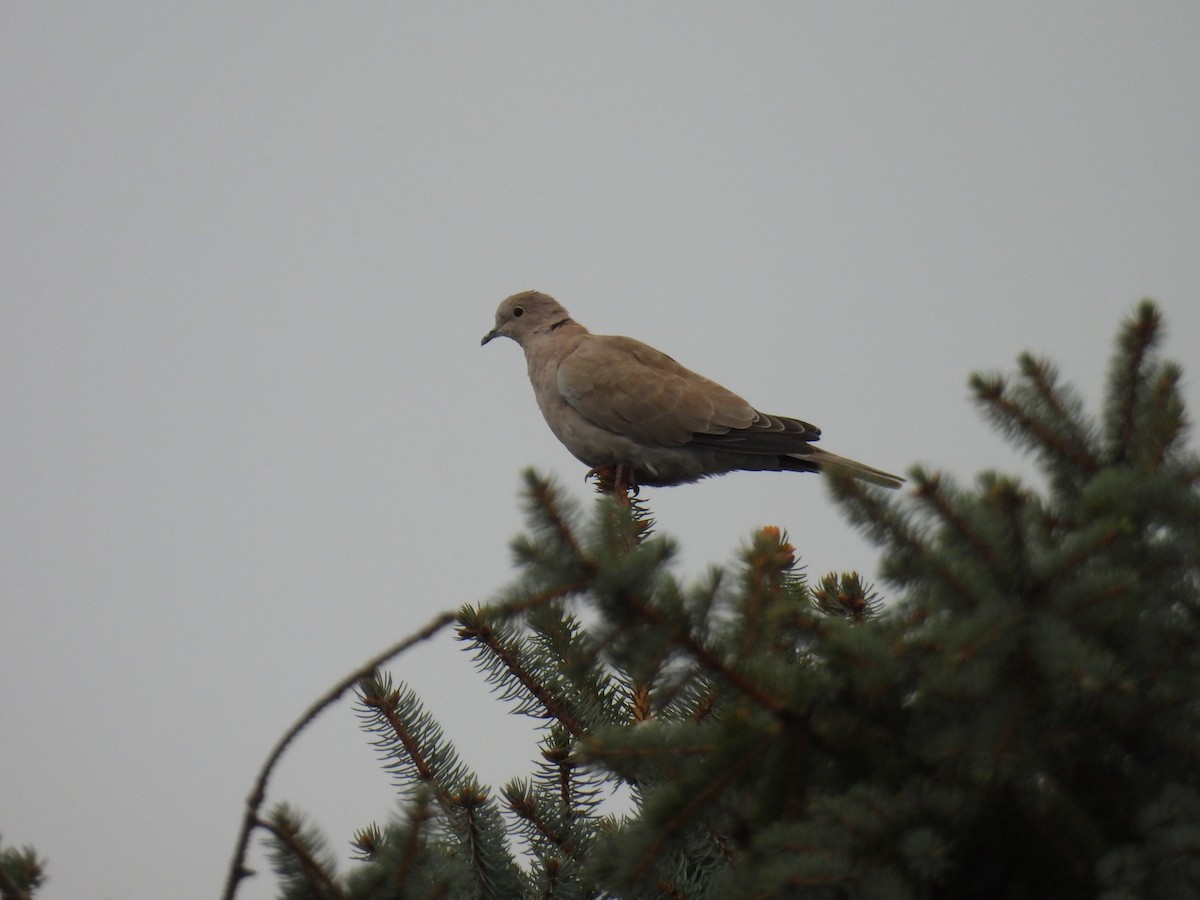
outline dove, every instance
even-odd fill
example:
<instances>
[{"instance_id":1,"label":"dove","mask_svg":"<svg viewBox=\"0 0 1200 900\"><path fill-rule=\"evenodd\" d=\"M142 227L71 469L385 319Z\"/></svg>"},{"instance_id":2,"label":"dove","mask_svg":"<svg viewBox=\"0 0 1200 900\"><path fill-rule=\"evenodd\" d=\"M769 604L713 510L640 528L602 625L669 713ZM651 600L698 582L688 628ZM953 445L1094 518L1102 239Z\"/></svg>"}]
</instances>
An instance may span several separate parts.
<instances>
[{"instance_id":1,"label":"dove","mask_svg":"<svg viewBox=\"0 0 1200 900\"><path fill-rule=\"evenodd\" d=\"M535 399L551 431L568 450L595 473L612 469L620 487L676 485L735 471L835 472L888 488L898 488L905 479L814 446L822 431L803 420L759 412L740 396L681 365L664 353L630 337L592 334L548 294L528 290L506 298L497 309L494 327L482 338L481 347L499 337L510 338L523 348Z\"/></svg>"}]
</instances>

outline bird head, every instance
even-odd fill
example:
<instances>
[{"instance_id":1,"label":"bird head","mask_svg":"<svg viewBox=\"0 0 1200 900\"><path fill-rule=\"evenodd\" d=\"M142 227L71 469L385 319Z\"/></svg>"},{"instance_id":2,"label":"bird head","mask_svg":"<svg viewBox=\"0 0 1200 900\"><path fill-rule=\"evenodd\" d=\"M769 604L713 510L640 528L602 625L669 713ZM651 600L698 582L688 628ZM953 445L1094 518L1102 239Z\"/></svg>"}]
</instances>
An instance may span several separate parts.
<instances>
[{"instance_id":1,"label":"bird head","mask_svg":"<svg viewBox=\"0 0 1200 900\"><path fill-rule=\"evenodd\" d=\"M494 328L483 337L481 346L498 337L509 337L523 347L532 336L545 333L571 321L568 312L549 295L536 291L526 291L510 296L502 302L496 312Z\"/></svg>"}]
</instances>

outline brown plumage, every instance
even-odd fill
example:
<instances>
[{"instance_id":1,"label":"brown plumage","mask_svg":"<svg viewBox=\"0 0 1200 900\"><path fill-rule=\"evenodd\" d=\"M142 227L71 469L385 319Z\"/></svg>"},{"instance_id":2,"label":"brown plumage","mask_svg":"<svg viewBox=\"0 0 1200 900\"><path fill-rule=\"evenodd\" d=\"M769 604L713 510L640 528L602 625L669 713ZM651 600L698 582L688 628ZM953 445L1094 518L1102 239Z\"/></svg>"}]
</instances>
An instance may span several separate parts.
<instances>
[{"instance_id":1,"label":"brown plumage","mask_svg":"<svg viewBox=\"0 0 1200 900\"><path fill-rule=\"evenodd\" d=\"M837 471L887 488L899 488L902 478L815 447L821 430L802 420L760 413L738 395L690 370L662 352L629 337L592 335L548 295L532 290L508 297L497 309L495 327L482 339L482 345L499 336L513 338L524 350L536 400L551 430L575 457L595 469L620 466L633 472L632 483L661 486L677 484L734 471Z\"/></svg>"}]
</instances>

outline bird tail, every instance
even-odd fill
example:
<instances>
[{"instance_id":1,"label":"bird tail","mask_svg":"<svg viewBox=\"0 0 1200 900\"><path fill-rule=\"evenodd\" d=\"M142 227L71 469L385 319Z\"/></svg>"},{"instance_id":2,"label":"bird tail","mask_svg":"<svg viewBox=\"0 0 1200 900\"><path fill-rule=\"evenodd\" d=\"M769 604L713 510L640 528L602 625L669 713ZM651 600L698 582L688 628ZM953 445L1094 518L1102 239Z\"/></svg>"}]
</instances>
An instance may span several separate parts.
<instances>
[{"instance_id":1,"label":"bird tail","mask_svg":"<svg viewBox=\"0 0 1200 900\"><path fill-rule=\"evenodd\" d=\"M851 477L891 489L898 489L905 482L904 478L818 448L813 447L810 453L793 457L815 465L816 470Z\"/></svg>"}]
</instances>

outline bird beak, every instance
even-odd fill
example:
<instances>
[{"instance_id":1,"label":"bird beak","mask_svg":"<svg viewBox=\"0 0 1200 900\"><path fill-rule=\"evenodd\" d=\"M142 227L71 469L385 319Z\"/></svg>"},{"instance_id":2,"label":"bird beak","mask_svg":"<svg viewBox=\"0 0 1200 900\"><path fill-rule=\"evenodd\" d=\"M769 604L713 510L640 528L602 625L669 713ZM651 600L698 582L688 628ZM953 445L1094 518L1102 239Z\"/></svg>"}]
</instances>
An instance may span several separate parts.
<instances>
[{"instance_id":1,"label":"bird beak","mask_svg":"<svg viewBox=\"0 0 1200 900\"><path fill-rule=\"evenodd\" d=\"M493 339L498 336L498 332L494 329L485 335L481 341L480 346L484 346Z\"/></svg>"}]
</instances>

